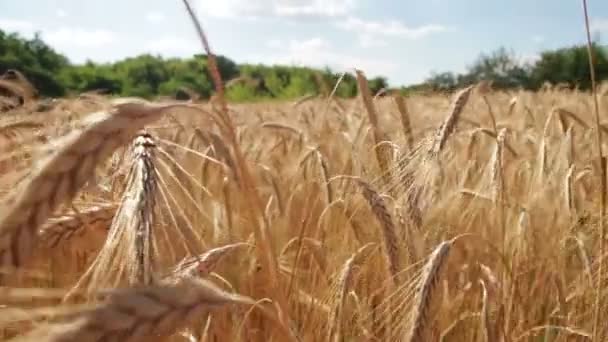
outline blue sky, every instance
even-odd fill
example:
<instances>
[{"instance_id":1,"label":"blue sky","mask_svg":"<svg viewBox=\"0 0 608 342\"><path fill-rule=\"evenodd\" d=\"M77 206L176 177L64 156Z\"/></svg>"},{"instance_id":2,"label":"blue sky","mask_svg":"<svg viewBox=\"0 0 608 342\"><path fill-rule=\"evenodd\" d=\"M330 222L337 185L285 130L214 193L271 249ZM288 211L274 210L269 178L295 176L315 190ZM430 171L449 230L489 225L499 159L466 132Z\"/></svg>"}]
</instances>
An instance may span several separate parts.
<instances>
[{"instance_id":1,"label":"blue sky","mask_svg":"<svg viewBox=\"0 0 608 342\"><path fill-rule=\"evenodd\" d=\"M585 38L581 0L520 0L498 1L466 0L259 0L191 0L197 11L209 36L212 47L216 53L223 54L238 62L275 63L315 66L329 66L338 71L360 68L370 76L384 75L392 85L418 83L434 71L462 71L482 52L489 52L501 46L513 49L522 60L533 60L540 51L583 42ZM147 52L169 56L189 56L202 50L180 0L26 0L18 1L0 0L0 28L30 36L38 30L47 42L74 62L82 62L88 59L103 62ZM608 0L588 0L594 33L600 37L602 42L608 43Z\"/></svg>"}]
</instances>

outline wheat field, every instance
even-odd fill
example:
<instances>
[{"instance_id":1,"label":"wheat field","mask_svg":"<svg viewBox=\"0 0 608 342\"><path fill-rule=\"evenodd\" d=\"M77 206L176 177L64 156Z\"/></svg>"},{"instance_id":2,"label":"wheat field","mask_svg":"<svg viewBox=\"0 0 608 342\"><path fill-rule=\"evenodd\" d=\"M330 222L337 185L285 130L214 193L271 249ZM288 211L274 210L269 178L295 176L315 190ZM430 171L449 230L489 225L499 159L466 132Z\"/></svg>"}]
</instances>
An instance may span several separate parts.
<instances>
[{"instance_id":1,"label":"wheat field","mask_svg":"<svg viewBox=\"0 0 608 342\"><path fill-rule=\"evenodd\" d=\"M308 97L291 103L227 104L216 99L209 102L147 101L133 98L113 99L91 93L46 103L26 98L22 106L3 112L0 127L2 210L0 214L0 326L5 341L576 341L608 338L605 252L601 242L601 178L605 168L597 156L592 96L588 93L548 86L539 92L495 91L483 83L451 93L407 96L369 94L364 74L357 72L361 96L349 101L328 96ZM600 89L600 117L608 116L608 84ZM608 132L608 123L600 122L601 133Z\"/></svg>"}]
</instances>

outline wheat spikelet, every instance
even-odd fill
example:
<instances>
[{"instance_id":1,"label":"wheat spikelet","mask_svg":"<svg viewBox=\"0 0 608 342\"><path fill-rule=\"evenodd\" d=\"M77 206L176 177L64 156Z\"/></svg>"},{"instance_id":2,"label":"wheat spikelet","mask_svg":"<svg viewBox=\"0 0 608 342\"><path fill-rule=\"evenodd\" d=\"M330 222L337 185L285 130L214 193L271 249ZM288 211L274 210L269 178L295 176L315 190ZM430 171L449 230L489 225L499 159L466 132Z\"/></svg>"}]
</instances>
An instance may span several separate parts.
<instances>
[{"instance_id":1,"label":"wheat spikelet","mask_svg":"<svg viewBox=\"0 0 608 342\"><path fill-rule=\"evenodd\" d=\"M56 323L41 327L21 339L21 341L67 342L130 341L148 341L154 338L167 337L201 317L211 309L231 304L250 305L254 304L253 300L243 296L224 292L210 282L200 279L187 278L176 284L163 284L152 286L106 291L107 298L90 309L83 309L70 314L70 321L66 323Z\"/></svg>"},{"instance_id":2,"label":"wheat spikelet","mask_svg":"<svg viewBox=\"0 0 608 342\"><path fill-rule=\"evenodd\" d=\"M106 229L109 227L119 205L113 204L103 204L105 205L94 206L70 215L66 215L49 219L42 227L39 233L41 242L48 247L52 248L56 247L60 244L64 243L76 235L85 234L84 229L96 225L100 225Z\"/></svg>"},{"instance_id":3,"label":"wheat spikelet","mask_svg":"<svg viewBox=\"0 0 608 342\"><path fill-rule=\"evenodd\" d=\"M20 90L20 94L14 94L19 96L23 102L27 102L37 97L38 93L36 89L27 78L24 74L17 70L13 69L8 69L0 78L4 82L10 82L18 86Z\"/></svg>"},{"instance_id":4,"label":"wheat spikelet","mask_svg":"<svg viewBox=\"0 0 608 342\"><path fill-rule=\"evenodd\" d=\"M497 133L497 125L495 116L491 105L486 95L484 93L481 97L486 105L488 109L488 114L490 118L492 125L492 127L493 131ZM479 88L477 89L481 91L481 89Z\"/></svg>"},{"instance_id":5,"label":"wheat spikelet","mask_svg":"<svg viewBox=\"0 0 608 342\"><path fill-rule=\"evenodd\" d=\"M411 314L412 324L408 333L406 340L410 342L427 341L434 341L432 326L432 319L429 315L437 294L436 287L443 271L446 265L453 241L444 241L434 250L424 268L416 296L414 307Z\"/></svg>"},{"instance_id":6,"label":"wheat spikelet","mask_svg":"<svg viewBox=\"0 0 608 342\"><path fill-rule=\"evenodd\" d=\"M585 129L589 129L589 125L576 114L575 113L564 108L558 107L557 107L553 109L553 113L557 113L561 121L562 120L565 124L566 118L569 118Z\"/></svg>"},{"instance_id":7,"label":"wheat spikelet","mask_svg":"<svg viewBox=\"0 0 608 342\"><path fill-rule=\"evenodd\" d=\"M573 188L574 184L573 180L573 176L575 169L575 165L571 165L568 169L564 182L564 191L566 207L572 216L574 215L576 210L574 196L574 190Z\"/></svg>"},{"instance_id":8,"label":"wheat spikelet","mask_svg":"<svg viewBox=\"0 0 608 342\"><path fill-rule=\"evenodd\" d=\"M511 98L510 102L509 100L507 115L508 116L510 117L513 113L515 107L518 101L518 97L514 96L516 97Z\"/></svg>"},{"instance_id":9,"label":"wheat spikelet","mask_svg":"<svg viewBox=\"0 0 608 342\"><path fill-rule=\"evenodd\" d=\"M386 258L388 266L389 274L395 284L398 282L397 276L400 269L400 256L399 243L394 223L391 215L387 207L383 198L367 183L361 180L356 181L363 191L363 196L371 207L373 213L381 224Z\"/></svg>"},{"instance_id":10,"label":"wheat spikelet","mask_svg":"<svg viewBox=\"0 0 608 342\"><path fill-rule=\"evenodd\" d=\"M492 198L494 202L499 201L504 188L503 171L503 147L505 143L506 133L506 129L502 128L500 131L496 140L496 146L493 154L492 161L491 175L492 179L491 181L492 187Z\"/></svg>"},{"instance_id":11,"label":"wheat spikelet","mask_svg":"<svg viewBox=\"0 0 608 342\"><path fill-rule=\"evenodd\" d=\"M372 130L374 139L374 145L380 147L380 144L384 141L388 141L389 139L380 126L379 118L374 104L367 80L362 71L356 70L357 81L360 93L368 115L369 120L372 126ZM390 185L390 164L391 156L390 147L383 145L381 146L383 147L375 149L377 160L386 183Z\"/></svg>"},{"instance_id":12,"label":"wheat spikelet","mask_svg":"<svg viewBox=\"0 0 608 342\"><path fill-rule=\"evenodd\" d=\"M449 112L440 128L437 131L432 151L435 156L442 150L449 137L454 131L459 119L459 117L467 103L474 86L469 86L456 94L454 100L451 105Z\"/></svg>"},{"instance_id":13,"label":"wheat spikelet","mask_svg":"<svg viewBox=\"0 0 608 342\"><path fill-rule=\"evenodd\" d=\"M286 124L274 122L265 122L263 123L262 123L261 127L266 128L285 131L297 135L299 139L302 139L303 133L298 129L292 126Z\"/></svg>"},{"instance_id":14,"label":"wheat spikelet","mask_svg":"<svg viewBox=\"0 0 608 342\"><path fill-rule=\"evenodd\" d=\"M408 149L411 150L414 144L413 139L413 134L412 130L410 117L408 109L404 98L397 93L394 98L398 110L400 114L400 117L404 132L404 135L406 139Z\"/></svg>"},{"instance_id":15,"label":"wheat spikelet","mask_svg":"<svg viewBox=\"0 0 608 342\"><path fill-rule=\"evenodd\" d=\"M316 155L321 168L321 173L323 177L324 181L326 185L326 189L327 203L329 204L333 202L333 193L332 189L331 184L329 181L330 178L329 169L326 161L319 148L315 149Z\"/></svg>"},{"instance_id":16,"label":"wheat spikelet","mask_svg":"<svg viewBox=\"0 0 608 342\"><path fill-rule=\"evenodd\" d=\"M498 132L495 132L489 129L482 127L478 127L480 128L476 128L471 132L471 136L476 136L480 133L486 134L488 136L494 138L492 139L497 139L498 137ZM506 147L509 152L514 156L517 157L518 155L517 151L508 143L505 141L504 147ZM470 159L474 156L469 152L468 156L470 156L469 160ZM469 146L469 149L473 148Z\"/></svg>"},{"instance_id":17,"label":"wheat spikelet","mask_svg":"<svg viewBox=\"0 0 608 342\"><path fill-rule=\"evenodd\" d=\"M131 152L130 170L121 203L113 221L104 245L87 271L81 278L80 282L89 280L88 288L91 294L99 288L123 286L125 281L132 285L150 284L154 280L153 265L155 261L152 257L158 255L153 232L155 217L155 208L157 200L158 178L156 167L155 144L151 136L146 132L142 132L133 140Z\"/></svg>"},{"instance_id":18,"label":"wheat spikelet","mask_svg":"<svg viewBox=\"0 0 608 342\"><path fill-rule=\"evenodd\" d=\"M337 342L341 341L342 331L342 317L347 293L352 279L353 269L361 263L363 258L367 255L374 244L372 243L368 243L357 250L344 264L340 271L337 283L338 285L338 297L329 317L329 340Z\"/></svg>"},{"instance_id":19,"label":"wheat spikelet","mask_svg":"<svg viewBox=\"0 0 608 342\"><path fill-rule=\"evenodd\" d=\"M231 252L241 247L248 246L249 244L244 242L240 242L214 248L198 256L190 257L183 260L171 270L169 277L174 278L181 278L194 275L196 272L200 276L206 276L213 270L222 258Z\"/></svg>"},{"instance_id":20,"label":"wheat spikelet","mask_svg":"<svg viewBox=\"0 0 608 342\"><path fill-rule=\"evenodd\" d=\"M127 195L133 199L131 204L134 210L132 218L135 222L132 227L135 229L135 239L131 259L136 262L131 263L130 280L130 284L143 284L147 285L151 284L153 272L152 268L153 262L152 258L154 245L153 240L154 213L156 204L157 180L154 150L156 146L151 136L144 132L137 136L134 141L133 158L133 179L134 187L133 192Z\"/></svg>"},{"instance_id":21,"label":"wheat spikelet","mask_svg":"<svg viewBox=\"0 0 608 342\"><path fill-rule=\"evenodd\" d=\"M19 138L21 131L25 131L30 133L43 129L44 125L38 122L20 120L16 122L7 123L0 126L0 135L8 141L15 141L13 140L21 141L26 140L22 138L20 140Z\"/></svg>"},{"instance_id":22,"label":"wheat spikelet","mask_svg":"<svg viewBox=\"0 0 608 342\"><path fill-rule=\"evenodd\" d=\"M223 139L217 134L211 131L203 131L197 127L194 132L199 138L207 144L211 145L216 156L219 160L223 160L228 166L233 176L237 181L240 184L237 171L236 163L232 156L228 147L225 143Z\"/></svg>"},{"instance_id":23,"label":"wheat spikelet","mask_svg":"<svg viewBox=\"0 0 608 342\"><path fill-rule=\"evenodd\" d=\"M326 256L324 252L322 243L320 241L310 238L306 238L294 237L285 244L281 251L279 255L283 258L291 249L296 249L296 253L300 253L301 249L305 247L311 252L315 260L321 269L325 270L327 265L327 261Z\"/></svg>"},{"instance_id":24,"label":"wheat spikelet","mask_svg":"<svg viewBox=\"0 0 608 342\"><path fill-rule=\"evenodd\" d=\"M110 112L99 112L91 115L83 121L84 128L74 131L55 142L55 148L49 155L38 162L28 179L16 190L16 197L3 205L0 218L0 268L21 267L27 260L38 241L37 230L59 205L72 199L78 191L92 177L96 165L102 162L116 149L128 141L139 128L158 119L164 110L171 107L138 103L116 104Z\"/></svg>"},{"instance_id":25,"label":"wheat spikelet","mask_svg":"<svg viewBox=\"0 0 608 342\"><path fill-rule=\"evenodd\" d=\"M307 94L309 95L304 95L301 97L297 99L296 99L292 105L294 108L299 106L307 102L316 98L317 98L317 95L315 94Z\"/></svg>"}]
</instances>

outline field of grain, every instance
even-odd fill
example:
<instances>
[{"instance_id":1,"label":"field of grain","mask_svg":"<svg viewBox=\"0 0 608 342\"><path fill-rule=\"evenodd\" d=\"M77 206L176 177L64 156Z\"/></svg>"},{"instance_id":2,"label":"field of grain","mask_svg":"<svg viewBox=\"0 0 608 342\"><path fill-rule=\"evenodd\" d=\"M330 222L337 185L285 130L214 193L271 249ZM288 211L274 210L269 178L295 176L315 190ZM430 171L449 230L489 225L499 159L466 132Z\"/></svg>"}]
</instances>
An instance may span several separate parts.
<instances>
[{"instance_id":1,"label":"field of grain","mask_svg":"<svg viewBox=\"0 0 608 342\"><path fill-rule=\"evenodd\" d=\"M360 73L360 97L351 101L318 96L291 103L222 106L222 102L149 102L138 99L111 99L92 94L49 102L29 101L2 114L0 129L2 208L0 214L0 325L5 340L34 341L270 341L583 341L608 338L605 250L601 242L600 212L602 167L598 155L591 94L548 87L541 92L497 91L478 85L447 94L372 97ZM608 117L608 86L600 91L600 118Z\"/></svg>"}]
</instances>

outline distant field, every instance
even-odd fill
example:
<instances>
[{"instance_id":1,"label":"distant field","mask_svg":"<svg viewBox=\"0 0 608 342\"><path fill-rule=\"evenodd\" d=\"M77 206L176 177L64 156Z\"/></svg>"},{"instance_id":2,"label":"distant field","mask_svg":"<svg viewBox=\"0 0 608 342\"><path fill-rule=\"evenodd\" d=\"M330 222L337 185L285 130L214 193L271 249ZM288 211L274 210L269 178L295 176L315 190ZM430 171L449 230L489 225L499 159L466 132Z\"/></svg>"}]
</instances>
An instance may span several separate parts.
<instances>
[{"instance_id":1,"label":"distant field","mask_svg":"<svg viewBox=\"0 0 608 342\"><path fill-rule=\"evenodd\" d=\"M360 78L362 95L353 100L314 97L285 103L228 104L227 114L219 102L148 102L136 99L112 99L95 95L49 101L7 98L0 118L1 182L4 204L0 214L0 265L8 268L0 283L13 291L0 291L0 324L6 339L27 333L25 340L70 341L120 341L144 335L149 340L195 341L591 341L598 294L601 313L607 309L606 277L598 220L601 168L597 155L592 97L587 93L545 87L541 92L500 92L475 86L444 95L384 96L373 99ZM600 90L601 118L608 118L608 84ZM608 326L601 322L604 337L608 335Z\"/></svg>"}]
</instances>

